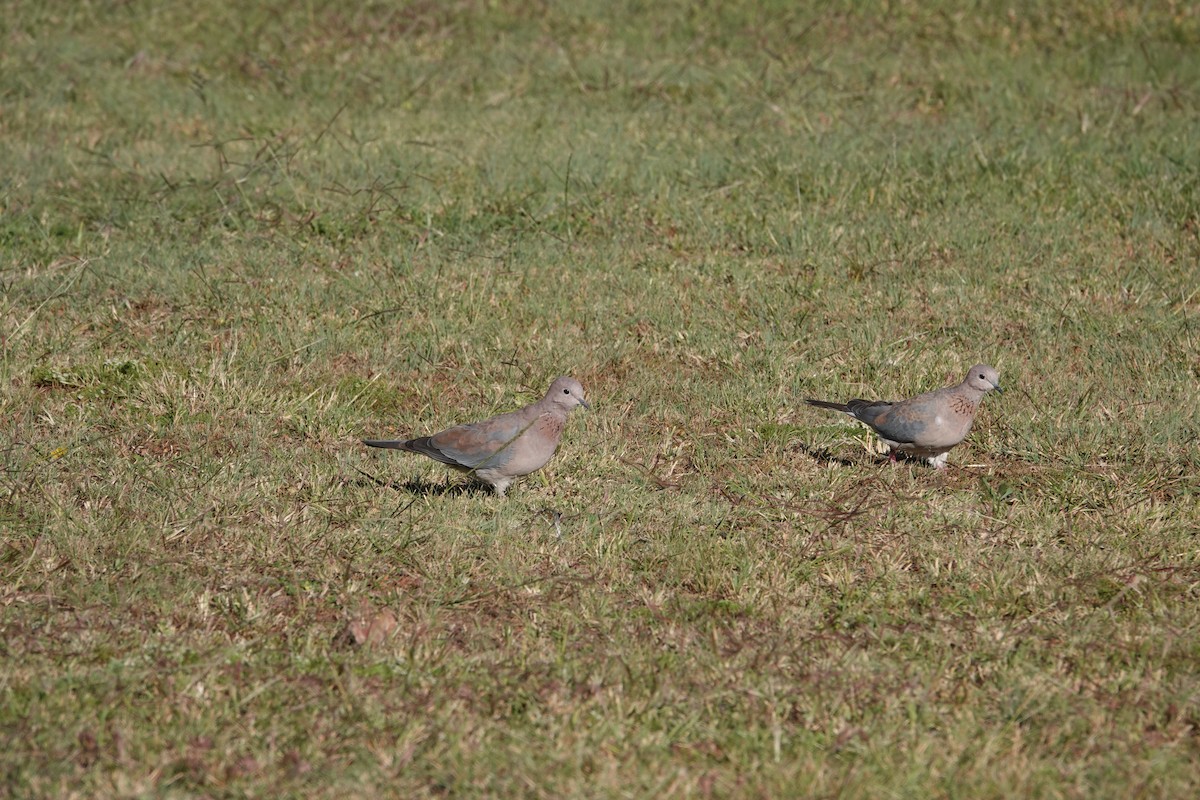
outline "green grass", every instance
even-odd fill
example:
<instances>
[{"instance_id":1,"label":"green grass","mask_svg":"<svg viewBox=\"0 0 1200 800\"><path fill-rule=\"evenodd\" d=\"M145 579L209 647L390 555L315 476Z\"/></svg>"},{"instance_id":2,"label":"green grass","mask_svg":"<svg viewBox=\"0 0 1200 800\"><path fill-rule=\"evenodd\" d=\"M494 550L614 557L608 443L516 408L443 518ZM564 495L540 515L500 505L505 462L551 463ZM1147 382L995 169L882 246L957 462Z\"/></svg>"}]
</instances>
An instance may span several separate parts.
<instances>
[{"instance_id":1,"label":"green grass","mask_svg":"<svg viewBox=\"0 0 1200 800\"><path fill-rule=\"evenodd\" d=\"M1200 784L1200 391L1200 58L1200 14L1192 3L831 3L162 3L10 2L0 27L0 222L0 794L16 797L1189 797ZM357 439L433 430L528 403L564 372L582 380L595 411L574 413L552 464L497 499L418 457L368 451ZM801 403L803 397L902 396L950 383L980 359L997 365L1008 392L990 396L946 473L880 459L861 430Z\"/></svg>"}]
</instances>

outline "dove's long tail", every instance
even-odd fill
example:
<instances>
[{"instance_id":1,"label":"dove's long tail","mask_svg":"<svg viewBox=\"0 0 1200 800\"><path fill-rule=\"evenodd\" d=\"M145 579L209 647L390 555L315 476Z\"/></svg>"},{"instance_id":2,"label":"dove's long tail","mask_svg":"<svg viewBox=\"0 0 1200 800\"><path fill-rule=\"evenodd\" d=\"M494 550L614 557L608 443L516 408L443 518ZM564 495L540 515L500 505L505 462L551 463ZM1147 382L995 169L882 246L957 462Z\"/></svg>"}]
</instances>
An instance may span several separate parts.
<instances>
[{"instance_id":1,"label":"dove's long tail","mask_svg":"<svg viewBox=\"0 0 1200 800\"><path fill-rule=\"evenodd\" d=\"M409 449L408 444L408 440L362 440L365 445L378 448L383 448L403 450Z\"/></svg>"},{"instance_id":2,"label":"dove's long tail","mask_svg":"<svg viewBox=\"0 0 1200 800\"><path fill-rule=\"evenodd\" d=\"M850 414L852 413L846 404L812 399L806 399L807 403L816 407L828 409Z\"/></svg>"}]
</instances>

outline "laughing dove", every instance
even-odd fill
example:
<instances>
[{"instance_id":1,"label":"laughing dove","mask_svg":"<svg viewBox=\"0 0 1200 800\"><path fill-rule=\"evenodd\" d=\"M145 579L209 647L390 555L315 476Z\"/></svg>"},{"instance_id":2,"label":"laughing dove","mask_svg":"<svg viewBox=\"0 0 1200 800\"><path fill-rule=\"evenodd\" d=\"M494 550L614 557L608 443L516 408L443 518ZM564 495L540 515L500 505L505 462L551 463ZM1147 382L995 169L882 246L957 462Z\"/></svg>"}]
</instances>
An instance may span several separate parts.
<instances>
[{"instance_id":1,"label":"laughing dove","mask_svg":"<svg viewBox=\"0 0 1200 800\"><path fill-rule=\"evenodd\" d=\"M533 473L547 463L555 451L569 413L578 405L590 408L584 397L583 387L575 379L563 376L556 379L542 399L519 410L499 415L480 422L458 425L431 436L404 440L362 440L370 447L398 449L421 454L469 474L489 485L501 496L515 478Z\"/></svg>"},{"instance_id":2,"label":"laughing dove","mask_svg":"<svg viewBox=\"0 0 1200 800\"><path fill-rule=\"evenodd\" d=\"M926 459L934 468L945 468L949 450L964 440L970 429L979 403L984 394L994 389L1001 392L997 371L992 366L977 364L970 368L961 384L921 394L906 400L896 402L852 400L846 404L808 399L809 404L846 413L873 429L890 448L890 459L895 461L897 451Z\"/></svg>"}]
</instances>

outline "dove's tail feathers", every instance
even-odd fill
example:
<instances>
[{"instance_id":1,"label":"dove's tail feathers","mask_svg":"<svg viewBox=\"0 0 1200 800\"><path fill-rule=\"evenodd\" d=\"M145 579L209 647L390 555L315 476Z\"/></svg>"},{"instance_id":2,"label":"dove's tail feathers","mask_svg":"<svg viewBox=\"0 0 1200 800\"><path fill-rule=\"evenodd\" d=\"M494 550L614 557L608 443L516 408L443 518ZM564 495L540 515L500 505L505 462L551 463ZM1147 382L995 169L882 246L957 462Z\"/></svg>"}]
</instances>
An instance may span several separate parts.
<instances>
[{"instance_id":1,"label":"dove's tail feathers","mask_svg":"<svg viewBox=\"0 0 1200 800\"><path fill-rule=\"evenodd\" d=\"M807 403L813 406L832 410L844 413L852 413L846 404L812 399L806 399Z\"/></svg>"},{"instance_id":2,"label":"dove's tail feathers","mask_svg":"<svg viewBox=\"0 0 1200 800\"><path fill-rule=\"evenodd\" d=\"M363 444L371 447L404 450L409 450L408 440L362 440Z\"/></svg>"}]
</instances>

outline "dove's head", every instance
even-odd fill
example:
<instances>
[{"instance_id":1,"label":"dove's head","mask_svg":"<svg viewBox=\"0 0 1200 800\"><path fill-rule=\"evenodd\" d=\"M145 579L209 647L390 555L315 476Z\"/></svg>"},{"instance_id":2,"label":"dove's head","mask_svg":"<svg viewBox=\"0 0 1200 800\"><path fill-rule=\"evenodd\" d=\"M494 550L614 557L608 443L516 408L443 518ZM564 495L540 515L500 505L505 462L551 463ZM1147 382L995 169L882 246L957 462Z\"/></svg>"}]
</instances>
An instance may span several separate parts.
<instances>
[{"instance_id":1,"label":"dove's head","mask_svg":"<svg viewBox=\"0 0 1200 800\"><path fill-rule=\"evenodd\" d=\"M563 376L556 379L552 384L546 396L546 400L555 405L561 406L568 412L577 406L581 405L586 408L590 409L590 405L586 402L582 385L574 378Z\"/></svg>"},{"instance_id":2,"label":"dove's head","mask_svg":"<svg viewBox=\"0 0 1200 800\"><path fill-rule=\"evenodd\" d=\"M982 393L994 390L1002 392L999 382L998 373L995 368L984 364L976 364L969 369L964 382L968 387Z\"/></svg>"}]
</instances>

